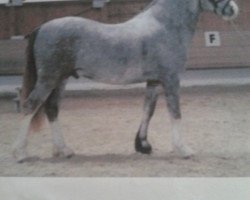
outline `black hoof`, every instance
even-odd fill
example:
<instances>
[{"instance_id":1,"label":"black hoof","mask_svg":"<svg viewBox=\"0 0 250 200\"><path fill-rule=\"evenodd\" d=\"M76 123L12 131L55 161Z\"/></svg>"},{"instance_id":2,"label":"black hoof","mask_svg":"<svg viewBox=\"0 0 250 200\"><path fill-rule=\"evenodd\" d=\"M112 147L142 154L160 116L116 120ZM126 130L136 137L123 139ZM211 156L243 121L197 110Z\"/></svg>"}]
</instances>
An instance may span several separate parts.
<instances>
[{"instance_id":1,"label":"black hoof","mask_svg":"<svg viewBox=\"0 0 250 200\"><path fill-rule=\"evenodd\" d=\"M151 154L152 152L152 148L151 146L146 139L143 140L141 139L137 136L135 140L135 149L136 151L141 153L144 154Z\"/></svg>"}]
</instances>

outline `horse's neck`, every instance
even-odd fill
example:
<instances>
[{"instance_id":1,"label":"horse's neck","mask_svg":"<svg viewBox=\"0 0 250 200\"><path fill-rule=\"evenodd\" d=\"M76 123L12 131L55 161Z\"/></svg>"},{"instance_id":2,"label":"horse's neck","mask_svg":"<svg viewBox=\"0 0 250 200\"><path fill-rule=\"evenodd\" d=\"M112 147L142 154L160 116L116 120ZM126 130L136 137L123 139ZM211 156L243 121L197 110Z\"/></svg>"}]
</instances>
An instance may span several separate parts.
<instances>
[{"instance_id":1,"label":"horse's neck","mask_svg":"<svg viewBox=\"0 0 250 200\"><path fill-rule=\"evenodd\" d=\"M172 25L179 26L185 26L191 28L189 29L194 29L197 22L200 11L199 7L198 0L154 0L151 4L150 8L153 15L160 23L162 23L167 26L168 26L170 22Z\"/></svg>"}]
</instances>

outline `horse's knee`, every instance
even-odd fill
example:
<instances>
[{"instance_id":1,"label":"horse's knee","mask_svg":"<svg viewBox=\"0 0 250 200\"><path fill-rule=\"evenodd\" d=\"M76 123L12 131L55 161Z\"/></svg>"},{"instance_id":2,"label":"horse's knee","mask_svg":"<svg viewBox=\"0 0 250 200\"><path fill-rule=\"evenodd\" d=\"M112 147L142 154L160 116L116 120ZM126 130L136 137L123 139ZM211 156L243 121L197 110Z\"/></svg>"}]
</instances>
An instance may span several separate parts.
<instances>
[{"instance_id":1,"label":"horse's knee","mask_svg":"<svg viewBox=\"0 0 250 200\"><path fill-rule=\"evenodd\" d=\"M180 82L178 76L178 74L167 75L166 77L162 83L163 83L164 90L168 109L172 117L176 119L180 119L181 117L180 104L179 100L179 96Z\"/></svg>"},{"instance_id":2,"label":"horse's knee","mask_svg":"<svg viewBox=\"0 0 250 200\"><path fill-rule=\"evenodd\" d=\"M180 119L181 117L181 112L179 102L179 97L178 95L174 95L172 96L168 96L166 97L167 103L167 105L169 112L174 119Z\"/></svg>"}]
</instances>

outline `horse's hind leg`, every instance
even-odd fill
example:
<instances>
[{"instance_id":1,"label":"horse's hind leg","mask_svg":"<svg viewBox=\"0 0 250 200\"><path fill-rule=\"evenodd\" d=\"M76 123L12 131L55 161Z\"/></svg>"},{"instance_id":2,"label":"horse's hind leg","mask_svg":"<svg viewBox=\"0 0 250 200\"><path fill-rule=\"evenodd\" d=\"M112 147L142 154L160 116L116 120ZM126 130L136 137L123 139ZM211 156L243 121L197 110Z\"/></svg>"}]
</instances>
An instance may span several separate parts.
<instances>
[{"instance_id":1,"label":"horse's hind leg","mask_svg":"<svg viewBox=\"0 0 250 200\"><path fill-rule=\"evenodd\" d=\"M166 98L168 110L169 110L171 121L171 126L173 149L183 156L184 158L188 158L193 155L193 151L187 146L186 145L183 139L180 131L181 125L181 114L179 102L179 90L180 86L178 74L168 74L164 79L162 82Z\"/></svg>"},{"instance_id":2,"label":"horse's hind leg","mask_svg":"<svg viewBox=\"0 0 250 200\"><path fill-rule=\"evenodd\" d=\"M27 138L30 131L30 123L32 119L35 114L35 112L31 113L33 114L29 114L25 116L24 117L21 122L21 126L20 131L18 135L17 139L14 145L14 149L13 153L17 160L17 162L21 162L25 161L26 158L27 160L28 155L26 151L27 142Z\"/></svg>"},{"instance_id":3,"label":"horse's hind leg","mask_svg":"<svg viewBox=\"0 0 250 200\"><path fill-rule=\"evenodd\" d=\"M25 114L21 122L21 128L18 136L16 141L14 145L14 155L17 159L18 162L22 162L28 157L26 152L27 140L28 133L30 132L34 125L35 124L32 124L34 117L42 110L40 110L48 97L52 90L52 88L47 86L48 85L38 85L31 93L25 103L24 108L24 112Z\"/></svg>"},{"instance_id":4,"label":"horse's hind leg","mask_svg":"<svg viewBox=\"0 0 250 200\"><path fill-rule=\"evenodd\" d=\"M52 135L53 149L53 154L54 156L58 156L71 157L74 153L71 149L66 146L64 140L63 136L61 132L61 128L58 120L59 106L61 95L64 89L65 84L64 82L61 86L53 90L45 104L45 112L49 121L50 126Z\"/></svg>"},{"instance_id":5,"label":"horse's hind leg","mask_svg":"<svg viewBox=\"0 0 250 200\"><path fill-rule=\"evenodd\" d=\"M140 127L137 134L135 141L135 148L137 152L139 152L147 154L151 153L152 149L152 148L147 139L147 132L150 120L153 115L158 97L157 85L158 86L159 86L159 82L152 81L147 83L147 86L145 99L143 112L143 116Z\"/></svg>"}]
</instances>

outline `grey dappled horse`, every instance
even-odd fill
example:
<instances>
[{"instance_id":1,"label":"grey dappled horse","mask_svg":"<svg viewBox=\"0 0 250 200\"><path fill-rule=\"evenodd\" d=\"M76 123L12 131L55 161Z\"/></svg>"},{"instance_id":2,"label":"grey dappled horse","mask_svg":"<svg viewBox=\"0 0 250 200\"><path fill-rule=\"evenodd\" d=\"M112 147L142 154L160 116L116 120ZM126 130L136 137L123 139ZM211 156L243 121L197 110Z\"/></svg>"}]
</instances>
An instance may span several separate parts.
<instances>
[{"instance_id":1,"label":"grey dappled horse","mask_svg":"<svg viewBox=\"0 0 250 200\"><path fill-rule=\"evenodd\" d=\"M155 0L141 13L124 23L116 24L105 24L79 17L68 17L52 20L39 27L30 35L27 50L27 65L25 69L22 94L24 116L21 129L15 147L14 153L20 163L27 158L26 149L28 132L38 123L42 113L46 114L51 126L54 149L54 155L70 157L74 152L65 145L57 119L59 108L59 100L67 78L71 76L77 77L81 76L98 81L113 84L126 84L147 82L147 87L142 120L135 142L136 151L143 153L151 153L151 146L147 140L147 131L149 123L154 111L158 95L156 88L161 85L164 90L171 119L173 146L184 158L192 155L192 151L185 144L179 131L181 119L181 115L179 103L179 72L183 70L186 60L188 47L194 34L199 14L203 11L211 11L221 16L225 19L234 19L238 13L238 8L235 2L231 0Z\"/></svg>"}]
</instances>

